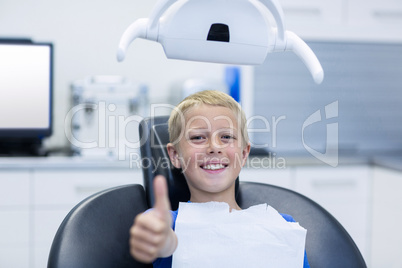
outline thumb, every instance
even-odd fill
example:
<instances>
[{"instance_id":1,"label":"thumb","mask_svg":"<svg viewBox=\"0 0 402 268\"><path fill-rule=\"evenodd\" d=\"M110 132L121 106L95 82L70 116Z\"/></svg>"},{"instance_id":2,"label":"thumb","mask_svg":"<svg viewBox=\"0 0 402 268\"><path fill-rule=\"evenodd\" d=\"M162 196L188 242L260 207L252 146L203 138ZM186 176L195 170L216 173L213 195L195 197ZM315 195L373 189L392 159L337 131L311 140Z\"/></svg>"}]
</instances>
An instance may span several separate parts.
<instances>
[{"instance_id":1,"label":"thumb","mask_svg":"<svg viewBox=\"0 0 402 268\"><path fill-rule=\"evenodd\" d=\"M155 201L154 206L155 211L163 218L168 217L170 217L170 212L171 207L168 195L168 191L167 184L166 180L164 176L159 175L154 178L153 184Z\"/></svg>"}]
</instances>

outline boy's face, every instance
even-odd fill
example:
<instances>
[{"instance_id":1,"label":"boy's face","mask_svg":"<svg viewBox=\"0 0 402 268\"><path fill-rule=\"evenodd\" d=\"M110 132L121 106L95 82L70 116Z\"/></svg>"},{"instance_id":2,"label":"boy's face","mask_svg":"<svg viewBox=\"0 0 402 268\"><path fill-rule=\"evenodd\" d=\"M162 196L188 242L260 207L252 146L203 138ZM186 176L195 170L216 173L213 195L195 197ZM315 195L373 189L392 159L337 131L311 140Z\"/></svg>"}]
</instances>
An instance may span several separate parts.
<instances>
[{"instance_id":1,"label":"boy's face","mask_svg":"<svg viewBox=\"0 0 402 268\"><path fill-rule=\"evenodd\" d=\"M242 138L237 119L234 113L228 108L219 106L201 105L192 108L185 113L185 120L184 133L180 140L175 147L171 144L168 145L169 155L175 168L182 168L184 174L191 193L192 199L197 196L197 199L207 199L213 195L222 195L234 193L235 181L244 165L250 150L250 144L242 144Z\"/></svg>"}]
</instances>

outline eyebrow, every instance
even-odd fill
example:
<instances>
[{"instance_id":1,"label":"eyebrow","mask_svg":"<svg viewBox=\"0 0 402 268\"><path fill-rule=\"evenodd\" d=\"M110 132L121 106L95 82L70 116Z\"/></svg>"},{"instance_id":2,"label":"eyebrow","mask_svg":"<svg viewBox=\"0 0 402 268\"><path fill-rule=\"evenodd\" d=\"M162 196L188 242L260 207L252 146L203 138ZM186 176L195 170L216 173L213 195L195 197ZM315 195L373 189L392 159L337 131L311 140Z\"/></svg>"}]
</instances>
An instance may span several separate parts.
<instances>
[{"instance_id":1,"label":"eyebrow","mask_svg":"<svg viewBox=\"0 0 402 268\"><path fill-rule=\"evenodd\" d=\"M186 131L195 131L204 130L208 130L208 128L196 127L192 128L191 128ZM232 128L228 127L229 128L221 128L216 131L237 131L237 129L236 128Z\"/></svg>"}]
</instances>

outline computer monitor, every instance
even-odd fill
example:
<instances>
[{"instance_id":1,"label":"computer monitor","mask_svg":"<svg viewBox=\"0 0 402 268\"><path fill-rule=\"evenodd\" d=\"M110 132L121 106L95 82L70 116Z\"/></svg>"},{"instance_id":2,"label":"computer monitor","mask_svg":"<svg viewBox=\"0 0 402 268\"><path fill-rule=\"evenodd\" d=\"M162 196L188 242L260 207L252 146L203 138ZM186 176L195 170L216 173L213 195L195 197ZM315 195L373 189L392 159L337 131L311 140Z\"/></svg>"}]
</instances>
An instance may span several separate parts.
<instances>
[{"instance_id":1,"label":"computer monitor","mask_svg":"<svg viewBox=\"0 0 402 268\"><path fill-rule=\"evenodd\" d=\"M0 39L0 153L5 153L10 147L26 146L26 141L38 144L45 137L49 137L52 133L52 101L53 67L53 45L50 43L35 43L28 40L18 40Z\"/></svg>"}]
</instances>

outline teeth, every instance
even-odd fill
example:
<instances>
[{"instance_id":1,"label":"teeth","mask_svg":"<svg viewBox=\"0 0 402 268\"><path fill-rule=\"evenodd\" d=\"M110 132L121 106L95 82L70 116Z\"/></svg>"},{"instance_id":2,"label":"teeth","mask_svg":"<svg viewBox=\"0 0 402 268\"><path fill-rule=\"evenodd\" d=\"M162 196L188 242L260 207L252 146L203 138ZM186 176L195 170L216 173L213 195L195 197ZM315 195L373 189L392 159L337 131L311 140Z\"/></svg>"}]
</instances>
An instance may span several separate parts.
<instances>
[{"instance_id":1,"label":"teeth","mask_svg":"<svg viewBox=\"0 0 402 268\"><path fill-rule=\"evenodd\" d=\"M209 165L203 166L203 169L210 170L215 170L224 168L225 166L221 164L207 164Z\"/></svg>"}]
</instances>

